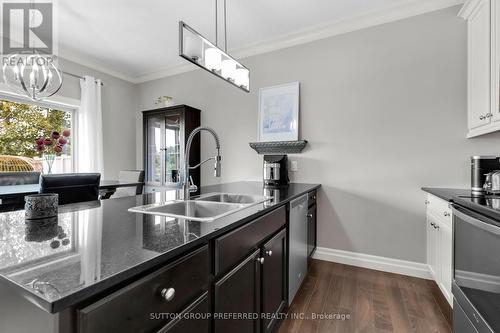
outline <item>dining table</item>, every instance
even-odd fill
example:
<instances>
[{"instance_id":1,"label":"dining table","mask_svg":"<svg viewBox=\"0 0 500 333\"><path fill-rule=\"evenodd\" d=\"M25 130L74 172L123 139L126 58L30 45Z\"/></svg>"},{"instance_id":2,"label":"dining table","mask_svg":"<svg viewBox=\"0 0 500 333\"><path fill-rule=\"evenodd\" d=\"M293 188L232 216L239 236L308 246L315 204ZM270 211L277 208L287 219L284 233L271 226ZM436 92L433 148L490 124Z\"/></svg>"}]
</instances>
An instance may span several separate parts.
<instances>
[{"instance_id":1,"label":"dining table","mask_svg":"<svg viewBox=\"0 0 500 333\"><path fill-rule=\"evenodd\" d=\"M24 196L31 194L39 193L40 184L25 184L21 185L12 185L0 186L0 205L2 205L4 200L18 198L24 198ZM140 186L144 183L140 182L132 181L110 180L101 180L99 188L101 195L100 199L108 199L116 192L117 188L134 187Z\"/></svg>"}]
</instances>

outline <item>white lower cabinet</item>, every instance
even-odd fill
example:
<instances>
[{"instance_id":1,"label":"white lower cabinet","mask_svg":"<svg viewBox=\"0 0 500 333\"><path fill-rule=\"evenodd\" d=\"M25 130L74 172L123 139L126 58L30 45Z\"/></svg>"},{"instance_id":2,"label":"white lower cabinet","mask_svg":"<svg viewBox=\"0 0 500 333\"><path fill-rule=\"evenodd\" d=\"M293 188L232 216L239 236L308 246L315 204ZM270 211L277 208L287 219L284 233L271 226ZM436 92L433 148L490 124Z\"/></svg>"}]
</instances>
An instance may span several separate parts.
<instances>
[{"instance_id":1,"label":"white lower cabinet","mask_svg":"<svg viewBox=\"0 0 500 333\"><path fill-rule=\"evenodd\" d=\"M447 202L434 196L429 194L426 201L427 207L427 262L430 270L438 286L451 306L453 302L451 289L452 281L452 247L453 243L452 234L452 213Z\"/></svg>"}]
</instances>

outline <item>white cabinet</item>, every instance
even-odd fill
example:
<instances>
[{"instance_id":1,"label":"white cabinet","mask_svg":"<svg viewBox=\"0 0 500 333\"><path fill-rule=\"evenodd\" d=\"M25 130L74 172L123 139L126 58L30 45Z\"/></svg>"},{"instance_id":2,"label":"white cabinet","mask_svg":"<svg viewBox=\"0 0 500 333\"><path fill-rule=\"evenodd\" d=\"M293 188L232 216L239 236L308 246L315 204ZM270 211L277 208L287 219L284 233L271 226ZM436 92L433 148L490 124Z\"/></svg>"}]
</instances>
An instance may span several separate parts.
<instances>
[{"instance_id":1,"label":"white cabinet","mask_svg":"<svg viewBox=\"0 0 500 333\"><path fill-rule=\"evenodd\" d=\"M432 195L429 193L426 201L427 209L427 215L426 219L427 223L427 261L429 269L441 291L451 306L453 299L451 290L452 282L452 213L447 202Z\"/></svg>"},{"instance_id":2,"label":"white cabinet","mask_svg":"<svg viewBox=\"0 0 500 333\"><path fill-rule=\"evenodd\" d=\"M500 56L498 39L500 35L500 20L498 0L468 0L460 12L460 16L467 20L468 48L468 131L467 137L473 137L500 130L499 89L499 56Z\"/></svg>"},{"instance_id":3,"label":"white cabinet","mask_svg":"<svg viewBox=\"0 0 500 333\"><path fill-rule=\"evenodd\" d=\"M439 244L438 253L439 251L439 262L441 270L440 273L439 286L444 295L450 304L453 302L452 291L451 293L452 283L452 277L453 273L452 264L452 252L453 246L452 231L452 227L444 223L438 224Z\"/></svg>"}]
</instances>

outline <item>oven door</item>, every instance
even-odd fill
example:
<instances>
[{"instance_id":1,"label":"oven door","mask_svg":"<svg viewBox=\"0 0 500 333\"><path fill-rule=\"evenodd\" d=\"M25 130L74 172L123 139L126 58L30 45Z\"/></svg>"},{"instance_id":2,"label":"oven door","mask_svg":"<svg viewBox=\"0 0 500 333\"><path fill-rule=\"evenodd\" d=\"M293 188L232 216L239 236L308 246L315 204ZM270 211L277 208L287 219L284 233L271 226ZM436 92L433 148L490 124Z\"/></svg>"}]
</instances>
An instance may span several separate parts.
<instances>
[{"instance_id":1,"label":"oven door","mask_svg":"<svg viewBox=\"0 0 500 333\"><path fill-rule=\"evenodd\" d=\"M479 332L500 332L500 223L457 205L453 205L454 226L454 273L453 294L455 299Z\"/></svg>"}]
</instances>

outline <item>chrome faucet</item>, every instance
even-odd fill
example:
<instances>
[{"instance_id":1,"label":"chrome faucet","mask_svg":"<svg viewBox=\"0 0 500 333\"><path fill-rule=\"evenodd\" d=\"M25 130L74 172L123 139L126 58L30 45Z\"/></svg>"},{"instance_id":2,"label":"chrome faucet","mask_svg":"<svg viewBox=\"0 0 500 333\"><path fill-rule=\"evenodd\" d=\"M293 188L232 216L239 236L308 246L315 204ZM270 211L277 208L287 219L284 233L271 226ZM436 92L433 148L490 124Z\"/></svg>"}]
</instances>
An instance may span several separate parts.
<instances>
[{"instance_id":1,"label":"chrome faucet","mask_svg":"<svg viewBox=\"0 0 500 333\"><path fill-rule=\"evenodd\" d=\"M219 138L217 134L212 128L206 127L198 127L191 132L189 136L187 141L185 153L184 168L184 175L182 184L183 192L183 200L190 200L190 192L196 192L198 188L193 182L192 178L189 174L189 170L195 169L199 167L207 161L214 160L214 177L220 177L221 173L221 164L220 147L220 143ZM195 135L203 130L208 132L212 134L215 140L216 147L217 151L217 155L209 158L192 167L189 166L190 148Z\"/></svg>"}]
</instances>

